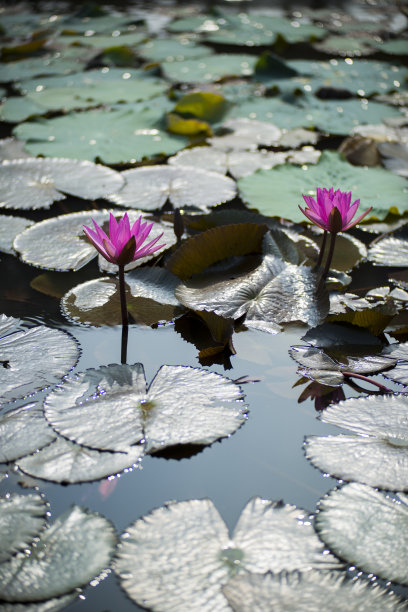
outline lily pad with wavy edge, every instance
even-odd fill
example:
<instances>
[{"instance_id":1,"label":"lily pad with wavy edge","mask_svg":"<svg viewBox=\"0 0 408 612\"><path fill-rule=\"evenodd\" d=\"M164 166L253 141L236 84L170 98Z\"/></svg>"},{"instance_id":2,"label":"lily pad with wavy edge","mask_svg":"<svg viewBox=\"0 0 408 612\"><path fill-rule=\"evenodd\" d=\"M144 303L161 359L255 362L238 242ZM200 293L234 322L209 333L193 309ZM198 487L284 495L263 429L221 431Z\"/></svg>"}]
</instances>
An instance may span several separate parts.
<instances>
[{"instance_id":1,"label":"lily pad with wavy edge","mask_svg":"<svg viewBox=\"0 0 408 612\"><path fill-rule=\"evenodd\" d=\"M239 180L238 187L242 198L250 206L258 209L262 214L282 217L296 221L301 221L305 219L298 207L302 200L301 195L315 195L317 186L329 188L333 186L344 191L352 191L353 200L360 198L362 211L373 205L371 214L381 219L385 218L390 208L395 208L402 212L408 209L408 195L405 190L406 182L404 178L394 175L383 169L352 166L336 153L324 151L318 164L305 167L300 167L289 164L278 166L270 170L262 170L250 176ZM269 197L273 191L274 199Z\"/></svg>"},{"instance_id":2,"label":"lily pad with wavy edge","mask_svg":"<svg viewBox=\"0 0 408 612\"><path fill-rule=\"evenodd\" d=\"M141 208L145 210L154 210L162 207L168 198L174 207L181 208L191 206L205 210L209 207L231 200L236 194L235 182L230 178L222 176L218 173L206 171L199 168L159 165L130 169L121 173L126 182L122 190L117 193L113 193L107 198L112 202L118 205L133 208Z\"/></svg>"},{"instance_id":3,"label":"lily pad with wavy edge","mask_svg":"<svg viewBox=\"0 0 408 612\"><path fill-rule=\"evenodd\" d=\"M0 251L5 253L14 254L13 243L15 237L25 229L32 225L34 222L25 218L12 216L0 215Z\"/></svg>"},{"instance_id":4,"label":"lily pad with wavy edge","mask_svg":"<svg viewBox=\"0 0 408 612\"><path fill-rule=\"evenodd\" d=\"M45 419L42 407L38 401L32 402L11 410L0 416L0 435L2 442L0 449L0 463L11 462L32 453L48 445L55 440L56 435Z\"/></svg>"},{"instance_id":5,"label":"lily pad with wavy edge","mask_svg":"<svg viewBox=\"0 0 408 612\"><path fill-rule=\"evenodd\" d=\"M103 451L125 452L129 447L145 440L146 452L154 452L170 446L185 444L207 445L218 439L231 434L244 423L246 416L246 405L239 401L243 398L241 389L231 380L205 370L179 366L162 366L147 389L142 364L129 365L113 365L82 373L68 379L47 397L44 403L45 414L48 421L59 434L78 444Z\"/></svg>"},{"instance_id":6,"label":"lily pad with wavy edge","mask_svg":"<svg viewBox=\"0 0 408 612\"><path fill-rule=\"evenodd\" d=\"M336 555L366 572L397 583L408 584L408 497L400 493L395 499L366 485L356 483L352 483L330 492L319 503L319 511L315 519L315 525L320 537Z\"/></svg>"},{"instance_id":7,"label":"lily pad with wavy edge","mask_svg":"<svg viewBox=\"0 0 408 612\"><path fill-rule=\"evenodd\" d=\"M107 167L90 162L59 158L43 159L26 158L22 159L6 160L0 164L0 208L29 209L48 208L54 202L65 198L64 193L87 199L95 199L104 197L114 190L120 190L124 183L121 174Z\"/></svg>"},{"instance_id":8,"label":"lily pad with wavy edge","mask_svg":"<svg viewBox=\"0 0 408 612\"><path fill-rule=\"evenodd\" d=\"M123 216L126 212L115 209L110 210L87 211L58 216L35 224L18 234L13 243L13 247L20 255L23 261L42 268L61 271L78 270L94 259L98 254L95 248L87 239L83 231L83 225L93 227L92 218L101 226L108 224L109 216L111 212L118 218ZM131 224L140 216L141 211L127 211ZM160 224L156 224L151 234L152 239L162 231ZM138 260L137 266L150 260L152 256L147 256Z\"/></svg>"},{"instance_id":9,"label":"lily pad with wavy edge","mask_svg":"<svg viewBox=\"0 0 408 612\"><path fill-rule=\"evenodd\" d=\"M47 157L54 157L58 156L91 161L99 159L108 164L118 164L139 161L145 158L173 154L184 147L186 143L183 138L165 133L157 125L163 115L162 102L152 103L138 103L130 108L124 105L118 109L85 111L54 118L22 123L14 129L15 136L26 141L25 149L33 155L43 155Z\"/></svg>"},{"instance_id":10,"label":"lily pad with wavy edge","mask_svg":"<svg viewBox=\"0 0 408 612\"><path fill-rule=\"evenodd\" d=\"M269 612L274 609L289 612L318 612L323 609L331 609L337 612L360 612L365 609L375 612L403 612L406 608L405 602L379 585L370 583L362 577L357 580L349 580L345 575L311 570L306 572L271 574L241 574L234 577L223 587L223 592L235 612Z\"/></svg>"},{"instance_id":11,"label":"lily pad with wavy edge","mask_svg":"<svg viewBox=\"0 0 408 612\"><path fill-rule=\"evenodd\" d=\"M75 589L83 586L109 566L116 543L116 535L112 524L101 515L84 510L77 506L73 506L39 535L39 540L31 549L31 555L19 554L9 561L0 565L0 574L1 580L0 595L3 600L10 602L35 602L66 594Z\"/></svg>"},{"instance_id":12,"label":"lily pad with wavy edge","mask_svg":"<svg viewBox=\"0 0 408 612\"><path fill-rule=\"evenodd\" d=\"M229 606L222 593L222 586L237 572L259 572L317 568L331 568L337 564L330 554L325 555L306 513L294 506L255 498L244 508L231 539L224 522L210 500L193 500L182 502L171 502L143 517L128 527L119 544L114 568L127 595L138 604L164 612L176 609L192 609L206 612L216 610L228 612Z\"/></svg>"},{"instance_id":13,"label":"lily pad with wavy edge","mask_svg":"<svg viewBox=\"0 0 408 612\"><path fill-rule=\"evenodd\" d=\"M0 367L0 401L5 402L20 397L29 392L43 388L61 378L75 366L79 356L79 348L74 338L64 331L41 326L35 326L28 329L23 327L19 319L0 315L0 353L3 367Z\"/></svg>"},{"instance_id":14,"label":"lily pad with wavy edge","mask_svg":"<svg viewBox=\"0 0 408 612\"><path fill-rule=\"evenodd\" d=\"M174 295L174 291L179 282L178 278L165 269L156 267L145 267L125 275L125 283L127 287L127 308L136 322L151 325L172 320L176 315L177 309L182 307ZM62 308L65 316L78 323L90 325L119 325L121 321L120 299L118 281L110 278L101 278L86 282L73 288L65 294L62 300Z\"/></svg>"},{"instance_id":15,"label":"lily pad with wavy edge","mask_svg":"<svg viewBox=\"0 0 408 612\"><path fill-rule=\"evenodd\" d=\"M323 437L317 436L307 436L305 444L306 455L315 467L340 479L357 481L375 487L393 490L408 490L408 403L406 395L383 397L352 398L327 408L320 418L325 422L355 432L358 436L348 436L344 435Z\"/></svg>"},{"instance_id":16,"label":"lily pad with wavy edge","mask_svg":"<svg viewBox=\"0 0 408 612\"><path fill-rule=\"evenodd\" d=\"M26 495L11 494L0 498L0 564L8 560L16 553L22 551L28 547L38 535L46 525L46 518L48 511L47 504L42 496L36 493Z\"/></svg>"},{"instance_id":17,"label":"lily pad with wavy edge","mask_svg":"<svg viewBox=\"0 0 408 612\"><path fill-rule=\"evenodd\" d=\"M253 74L257 57L247 54L215 54L197 59L185 60L182 62L163 62L161 65L164 76L171 81L175 82L194 83L203 83L214 82L227 77L250 76Z\"/></svg>"},{"instance_id":18,"label":"lily pad with wavy edge","mask_svg":"<svg viewBox=\"0 0 408 612\"><path fill-rule=\"evenodd\" d=\"M408 343L403 343L398 345L392 345L388 347L389 353L392 357L398 359L397 365L389 372L384 375L391 380L399 384L408 385Z\"/></svg>"},{"instance_id":19,"label":"lily pad with wavy edge","mask_svg":"<svg viewBox=\"0 0 408 612\"><path fill-rule=\"evenodd\" d=\"M368 253L368 260L372 262L376 265L388 266L406 268L408 265L408 241L402 237L386 236L369 248Z\"/></svg>"}]
</instances>

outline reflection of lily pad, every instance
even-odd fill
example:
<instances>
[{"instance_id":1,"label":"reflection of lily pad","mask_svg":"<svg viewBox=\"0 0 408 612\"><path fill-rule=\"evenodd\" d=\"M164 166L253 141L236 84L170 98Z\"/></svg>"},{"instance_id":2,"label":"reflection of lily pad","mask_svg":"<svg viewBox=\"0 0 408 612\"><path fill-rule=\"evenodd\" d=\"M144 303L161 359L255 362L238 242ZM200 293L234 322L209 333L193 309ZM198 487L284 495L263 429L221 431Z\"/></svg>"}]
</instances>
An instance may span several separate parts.
<instances>
[{"instance_id":1,"label":"reflection of lily pad","mask_svg":"<svg viewBox=\"0 0 408 612\"><path fill-rule=\"evenodd\" d=\"M3 600L10 602L29 602L40 601L62 595L86 584L108 566L116 543L116 536L112 525L107 519L95 513L89 513L75 505L39 535L39 540L31 550L31 555L20 554L14 557L9 561L0 565L0 595Z\"/></svg>"},{"instance_id":2,"label":"reflection of lily pad","mask_svg":"<svg viewBox=\"0 0 408 612\"><path fill-rule=\"evenodd\" d=\"M79 348L73 338L65 332L60 330L39 326L24 329L17 318L0 315L0 354L2 367L0 367L0 380L1 386L0 401L6 401L23 395L29 391L37 390L64 376L75 364L79 355Z\"/></svg>"},{"instance_id":3,"label":"reflection of lily pad","mask_svg":"<svg viewBox=\"0 0 408 612\"><path fill-rule=\"evenodd\" d=\"M156 267L145 267L125 275L125 282L127 286L127 308L135 322L151 325L172 320L176 316L177 307L182 307L174 295L174 290L179 282L178 278L165 269ZM69 318L77 322L90 325L117 325L121 323L120 303L118 282L111 278L101 278L86 282L73 288L63 297L62 306L64 314Z\"/></svg>"},{"instance_id":4,"label":"reflection of lily pad","mask_svg":"<svg viewBox=\"0 0 408 612\"><path fill-rule=\"evenodd\" d=\"M23 550L29 546L41 530L46 526L47 504L41 495L35 493L25 496L16 494L0 498L0 539L1 543L0 558L0 564L11 558L15 553Z\"/></svg>"},{"instance_id":5,"label":"reflection of lily pad","mask_svg":"<svg viewBox=\"0 0 408 612\"><path fill-rule=\"evenodd\" d=\"M124 183L120 174L109 168L86 161L57 158L47 159L24 158L4 161L0 166L0 207L7 208L27 209L48 208L53 201L64 199L66 193L88 199L97 199L105 196L113 190L120 189Z\"/></svg>"},{"instance_id":6,"label":"reflection of lily pad","mask_svg":"<svg viewBox=\"0 0 408 612\"><path fill-rule=\"evenodd\" d=\"M326 409L321 418L325 422L350 430L359 435L355 436L342 435L325 437L309 436L306 440L306 455L314 465L324 472L345 480L353 480L376 487L395 490L408 490L408 405L406 395L381 397L352 398Z\"/></svg>"},{"instance_id":7,"label":"reflection of lily pad","mask_svg":"<svg viewBox=\"0 0 408 612\"><path fill-rule=\"evenodd\" d=\"M319 510L315 522L320 536L333 552L341 558L363 570L385 579L408 585L408 497L399 493L399 499L394 499L366 485L351 483L331 492L319 502Z\"/></svg>"},{"instance_id":8,"label":"reflection of lily pad","mask_svg":"<svg viewBox=\"0 0 408 612\"><path fill-rule=\"evenodd\" d=\"M348 580L344 575L311 570L303 573L259 574L240 574L231 579L223 588L223 592L235 612L270 612L274 610L285 610L285 612L316 612L320 610L332 610L338 612L360 612L365 609L374 612L403 612L406 608L405 603L392 593L384 589L377 584L372 584L363 578Z\"/></svg>"},{"instance_id":9,"label":"reflection of lily pad","mask_svg":"<svg viewBox=\"0 0 408 612\"><path fill-rule=\"evenodd\" d=\"M386 216L390 208L394 207L403 213L408 207L408 196L405 192L406 182L404 178L394 175L383 169L379 168L356 167L343 160L336 152L323 152L319 163L303 168L288 164L276 167L270 170L262 170L237 182L242 197L249 205L258 209L262 214L280 216L296 221L303 221L304 217L297 206L301 203L301 194L315 195L317 186L332 186L347 191L352 191L353 198L361 198L361 210L373 206L372 214L382 219ZM273 191L274 198L269 197Z\"/></svg>"},{"instance_id":10,"label":"reflection of lily pad","mask_svg":"<svg viewBox=\"0 0 408 612\"><path fill-rule=\"evenodd\" d=\"M210 500L192 500L184 502L172 502L140 519L127 528L118 549L115 566L123 588L132 600L145 607L162 611L194 609L204 612L227 611L229 606L222 593L222 586L237 572L258 572L319 568L330 568L336 563L331 555L323 555L323 550L305 513L295 507L255 498L244 509L231 539L225 524Z\"/></svg>"},{"instance_id":11,"label":"reflection of lily pad","mask_svg":"<svg viewBox=\"0 0 408 612\"><path fill-rule=\"evenodd\" d=\"M56 118L23 123L16 127L14 131L17 137L27 141L25 148L33 155L56 156L78 159L93 160L97 158L108 164L117 164L129 161L139 161L146 157L173 154L184 147L185 141L180 137L165 133L157 125L163 114L162 108L156 110L153 105L147 106L139 106L137 110L126 108L114 110L100 110L79 112Z\"/></svg>"},{"instance_id":12,"label":"reflection of lily pad","mask_svg":"<svg viewBox=\"0 0 408 612\"><path fill-rule=\"evenodd\" d=\"M122 175L126 182L124 188L117 193L111 195L108 199L118 205L147 210L153 210L162 207L168 198L174 207L181 208L187 206L195 206L205 210L209 207L231 200L236 194L235 184L233 180L218 173L210 172L198 168L160 165L158 166L150 166L123 171Z\"/></svg>"}]
</instances>

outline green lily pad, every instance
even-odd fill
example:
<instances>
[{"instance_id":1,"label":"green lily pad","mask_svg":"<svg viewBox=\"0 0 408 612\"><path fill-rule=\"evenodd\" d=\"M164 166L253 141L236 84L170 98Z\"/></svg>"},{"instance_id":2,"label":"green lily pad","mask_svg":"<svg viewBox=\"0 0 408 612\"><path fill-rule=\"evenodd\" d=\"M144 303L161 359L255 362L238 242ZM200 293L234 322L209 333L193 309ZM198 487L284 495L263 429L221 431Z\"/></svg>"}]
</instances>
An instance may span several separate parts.
<instances>
[{"instance_id":1,"label":"green lily pad","mask_svg":"<svg viewBox=\"0 0 408 612\"><path fill-rule=\"evenodd\" d=\"M103 49L121 45L134 46L138 45L146 39L146 32L141 32L121 33L117 30L113 30L111 34L101 35L96 34L79 36L71 35L62 35L56 38L55 43L57 44L61 43L65 46L66 44L77 45L99 49Z\"/></svg>"},{"instance_id":2,"label":"green lily pad","mask_svg":"<svg viewBox=\"0 0 408 612\"><path fill-rule=\"evenodd\" d=\"M230 609L221 589L235 573L258 572L318 568L323 569L335 566L336 562L330 554L325 555L305 512L293 506L254 497L245 507L231 538L223 520L210 500L193 500L182 502L171 502L136 521L127 529L120 542L115 563L115 570L126 593L134 602L150 609L165 612L172 610L194 609L204 612L220 611L226 612Z\"/></svg>"},{"instance_id":3,"label":"green lily pad","mask_svg":"<svg viewBox=\"0 0 408 612\"><path fill-rule=\"evenodd\" d=\"M254 71L256 61L256 57L248 54L214 54L199 59L189 60L185 60L182 62L163 62L161 67L166 78L173 82L196 83L205 83L217 81L226 77L247 76L251 76Z\"/></svg>"},{"instance_id":4,"label":"green lily pad","mask_svg":"<svg viewBox=\"0 0 408 612\"><path fill-rule=\"evenodd\" d=\"M408 584L408 497L400 493L397 500L366 485L355 483L351 483L331 492L319 502L319 511L315 519L316 527L320 537L336 555L366 572L397 583Z\"/></svg>"},{"instance_id":5,"label":"green lily pad","mask_svg":"<svg viewBox=\"0 0 408 612\"><path fill-rule=\"evenodd\" d=\"M67 74L73 72L79 71L83 69L83 64L76 59L66 59L62 57L54 56L40 57L25 59L16 62L2 63L0 66L0 82L5 82L18 81L41 75L58 74Z\"/></svg>"},{"instance_id":6,"label":"green lily pad","mask_svg":"<svg viewBox=\"0 0 408 612\"><path fill-rule=\"evenodd\" d=\"M176 61L183 61L187 59L194 59L211 55L213 52L210 47L196 44L184 37L178 38L161 38L153 39L138 48L138 52L145 58L151 61L160 62L165 61L169 62Z\"/></svg>"},{"instance_id":7,"label":"green lily pad","mask_svg":"<svg viewBox=\"0 0 408 612\"><path fill-rule=\"evenodd\" d=\"M0 119L5 122L14 123L18 123L32 117L45 114L48 110L43 107L24 97L10 96L5 101L0 107Z\"/></svg>"},{"instance_id":8,"label":"green lily pad","mask_svg":"<svg viewBox=\"0 0 408 612\"><path fill-rule=\"evenodd\" d=\"M129 108L71 113L65 116L47 120L23 123L16 127L14 131L17 137L26 141L25 149L33 155L57 156L94 161L97 158L108 164L116 164L139 161L147 157L173 154L185 146L185 140L179 136L170 135L156 127L162 116L162 108L156 110L152 104L140 107L136 110Z\"/></svg>"},{"instance_id":9,"label":"green lily pad","mask_svg":"<svg viewBox=\"0 0 408 612\"><path fill-rule=\"evenodd\" d=\"M353 198L360 198L362 211L372 205L373 209L371 214L381 219L385 218L390 208L394 208L402 212L408 209L408 196L406 192L406 182L404 178L392 174L381 168L356 167L351 165L335 152L324 151L318 164L305 167L300 167L287 164L282 166L278 166L270 170L261 170L251 176L238 180L238 186L241 196L247 204L259 210L262 214L282 217L296 221L301 221L305 219L298 207L302 202L302 194L315 195L317 186L339 188L345 191L352 191ZM272 201L269 195L273 192L274 196Z\"/></svg>"}]
</instances>

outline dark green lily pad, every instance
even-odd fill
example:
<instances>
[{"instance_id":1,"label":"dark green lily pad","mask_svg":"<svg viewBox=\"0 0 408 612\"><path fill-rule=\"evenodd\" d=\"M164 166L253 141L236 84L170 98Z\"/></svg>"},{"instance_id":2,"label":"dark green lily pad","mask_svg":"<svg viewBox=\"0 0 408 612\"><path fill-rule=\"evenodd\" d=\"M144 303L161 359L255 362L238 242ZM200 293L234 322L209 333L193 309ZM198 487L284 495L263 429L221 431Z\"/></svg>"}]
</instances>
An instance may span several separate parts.
<instances>
[{"instance_id":1,"label":"dark green lily pad","mask_svg":"<svg viewBox=\"0 0 408 612\"><path fill-rule=\"evenodd\" d=\"M16 553L22 551L28 547L38 535L46 525L46 518L48 510L47 504L42 496L36 493L24 496L15 494L3 497L0 497L0 540L1 544L0 557L0 564L8 560Z\"/></svg>"},{"instance_id":2,"label":"dark green lily pad","mask_svg":"<svg viewBox=\"0 0 408 612\"><path fill-rule=\"evenodd\" d=\"M352 480L384 489L397 490L408 490L408 403L407 396L401 394L397 396L374 396L363 398L352 398L327 408L321 417L324 422L350 430L359 435L351 436L343 435L322 437L309 435L306 439L305 450L307 458L324 473L328 473L343 480Z\"/></svg>"},{"instance_id":3,"label":"dark green lily pad","mask_svg":"<svg viewBox=\"0 0 408 612\"><path fill-rule=\"evenodd\" d=\"M0 369L0 380L1 386L0 401L5 402L42 388L62 378L76 363L79 356L79 348L76 342L70 335L63 331L42 326L36 326L29 328L23 328L19 319L0 315L0 354L3 365Z\"/></svg>"},{"instance_id":4,"label":"dark green lily pad","mask_svg":"<svg viewBox=\"0 0 408 612\"><path fill-rule=\"evenodd\" d=\"M336 555L366 572L397 583L408 584L408 497L401 493L394 499L366 485L355 483L351 483L331 492L320 501L318 513L315 520L318 533L320 537Z\"/></svg>"},{"instance_id":5,"label":"dark green lily pad","mask_svg":"<svg viewBox=\"0 0 408 612\"><path fill-rule=\"evenodd\" d=\"M285 610L285 612L313 612L323 609L332 609L338 612L359 612L364 609L368 609L372 612L403 612L406 608L405 603L393 593L384 589L377 584L372 584L367 580L361 577L357 579L349 580L344 574L323 572L314 570L305 572L270 574L240 574L232 578L223 588L223 592L235 612L269 612L273 610Z\"/></svg>"},{"instance_id":6,"label":"dark green lily pad","mask_svg":"<svg viewBox=\"0 0 408 612\"><path fill-rule=\"evenodd\" d=\"M238 180L238 187L242 198L251 206L258 209L262 214L287 218L296 221L303 221L304 217L298 207L301 203L301 194L315 195L317 186L326 187L334 186L345 191L352 191L353 199L361 198L361 211L373 205L372 214L381 219L385 218L390 208L395 208L402 212L408 209L408 195L405 190L406 186L406 180L379 168L356 167L351 165L334 152L324 151L319 163L302 168L288 164L276 167L270 170L261 170L251 176ZM270 198L270 192L274 192L274 199Z\"/></svg>"},{"instance_id":7,"label":"dark green lily pad","mask_svg":"<svg viewBox=\"0 0 408 612\"><path fill-rule=\"evenodd\" d=\"M255 498L244 508L231 539L224 522L210 500L193 500L182 502L172 502L140 519L127 528L119 545L115 563L115 570L127 595L135 602L146 607L164 612L189 608L207 612L216 610L227 612L229 607L221 589L237 571L263 573L269 571L336 567L336 562L330 554L324 555L322 547L305 512L295 507L276 502Z\"/></svg>"},{"instance_id":8,"label":"dark green lily pad","mask_svg":"<svg viewBox=\"0 0 408 612\"><path fill-rule=\"evenodd\" d=\"M116 542L116 535L112 524L99 514L87 512L76 505L69 510L39 535L39 541L31 548L30 555L21 554L0 565L0 574L1 580L0 595L3 600L11 602L29 602L40 601L65 594L77 588L85 585L109 565Z\"/></svg>"}]
</instances>

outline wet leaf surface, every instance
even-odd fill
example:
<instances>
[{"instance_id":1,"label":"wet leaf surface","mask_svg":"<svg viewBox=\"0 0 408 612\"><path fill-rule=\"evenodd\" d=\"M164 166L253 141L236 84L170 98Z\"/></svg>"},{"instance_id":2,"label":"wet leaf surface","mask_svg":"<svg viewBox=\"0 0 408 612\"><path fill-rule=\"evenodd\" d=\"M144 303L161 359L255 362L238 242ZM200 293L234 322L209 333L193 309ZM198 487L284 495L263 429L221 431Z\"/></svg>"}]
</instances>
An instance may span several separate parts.
<instances>
[{"instance_id":1,"label":"wet leaf surface","mask_svg":"<svg viewBox=\"0 0 408 612\"><path fill-rule=\"evenodd\" d=\"M4 497L0 497L0 540L1 544L0 561L0 565L8 560L16 553L22 551L27 548L46 525L47 505L41 495L34 493L26 496L16 494Z\"/></svg>"}]
</instances>

